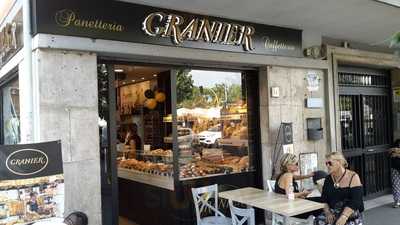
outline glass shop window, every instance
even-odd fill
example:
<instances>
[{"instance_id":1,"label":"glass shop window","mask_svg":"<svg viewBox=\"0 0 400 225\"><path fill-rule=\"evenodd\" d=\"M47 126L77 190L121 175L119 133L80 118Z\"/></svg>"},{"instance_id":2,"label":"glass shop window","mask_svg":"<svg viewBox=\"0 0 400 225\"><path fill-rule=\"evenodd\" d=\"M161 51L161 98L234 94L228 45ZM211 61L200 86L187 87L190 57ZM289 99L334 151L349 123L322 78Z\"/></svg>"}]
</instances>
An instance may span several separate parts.
<instances>
[{"instance_id":1,"label":"glass shop window","mask_svg":"<svg viewBox=\"0 0 400 225\"><path fill-rule=\"evenodd\" d=\"M246 83L246 74L240 71L220 71L202 70L182 69L177 72L177 85L176 89L177 99L177 121L179 156L180 178L182 180L200 177L243 172L253 170L252 160L249 160L252 148L249 147L249 143L254 144L249 140L248 93Z\"/></svg>"},{"instance_id":2,"label":"glass shop window","mask_svg":"<svg viewBox=\"0 0 400 225\"><path fill-rule=\"evenodd\" d=\"M14 80L8 83L1 88L2 108L2 134L3 144L16 144L20 142L20 115L19 92L19 84L18 79L14 79Z\"/></svg>"}]
</instances>

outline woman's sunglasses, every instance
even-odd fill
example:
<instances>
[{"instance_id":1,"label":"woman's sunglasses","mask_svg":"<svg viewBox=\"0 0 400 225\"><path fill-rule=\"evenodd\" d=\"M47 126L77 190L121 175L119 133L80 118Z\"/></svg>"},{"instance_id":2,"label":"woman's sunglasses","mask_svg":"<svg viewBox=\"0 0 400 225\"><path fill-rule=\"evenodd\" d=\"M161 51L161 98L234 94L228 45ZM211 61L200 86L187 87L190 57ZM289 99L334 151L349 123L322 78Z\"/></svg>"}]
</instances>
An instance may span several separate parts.
<instances>
[{"instance_id":1,"label":"woman's sunglasses","mask_svg":"<svg viewBox=\"0 0 400 225\"><path fill-rule=\"evenodd\" d=\"M326 166L333 166L333 165L332 161L329 161L325 162Z\"/></svg>"},{"instance_id":2,"label":"woman's sunglasses","mask_svg":"<svg viewBox=\"0 0 400 225\"><path fill-rule=\"evenodd\" d=\"M299 165L298 161L297 163L291 164L292 165L299 166Z\"/></svg>"}]
</instances>

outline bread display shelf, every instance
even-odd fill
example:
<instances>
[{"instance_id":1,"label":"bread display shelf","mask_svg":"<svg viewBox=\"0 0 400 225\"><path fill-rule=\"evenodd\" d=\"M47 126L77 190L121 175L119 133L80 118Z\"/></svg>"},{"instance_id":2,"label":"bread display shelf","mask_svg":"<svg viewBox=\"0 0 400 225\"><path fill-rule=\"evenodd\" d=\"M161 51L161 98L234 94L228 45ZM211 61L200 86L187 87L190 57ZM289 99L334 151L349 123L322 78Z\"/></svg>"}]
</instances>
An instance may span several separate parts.
<instances>
[{"instance_id":1,"label":"bread display shelf","mask_svg":"<svg viewBox=\"0 0 400 225\"><path fill-rule=\"evenodd\" d=\"M227 138L224 138L220 140L220 145L225 146L235 146L239 147L243 146L244 147L248 147L248 140L246 139Z\"/></svg>"},{"instance_id":2,"label":"bread display shelf","mask_svg":"<svg viewBox=\"0 0 400 225\"><path fill-rule=\"evenodd\" d=\"M159 174L139 171L130 169L122 168L118 168L118 177L121 178L138 182L170 190L174 191L174 182L173 177L166 174L164 175Z\"/></svg>"}]
</instances>

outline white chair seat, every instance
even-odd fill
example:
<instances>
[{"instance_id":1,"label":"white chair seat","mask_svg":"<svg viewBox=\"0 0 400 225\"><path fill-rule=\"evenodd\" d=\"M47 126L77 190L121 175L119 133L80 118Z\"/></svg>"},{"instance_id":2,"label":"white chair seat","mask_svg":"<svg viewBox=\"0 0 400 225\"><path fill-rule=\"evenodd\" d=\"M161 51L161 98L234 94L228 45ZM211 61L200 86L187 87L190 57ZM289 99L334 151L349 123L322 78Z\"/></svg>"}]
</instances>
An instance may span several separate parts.
<instances>
[{"instance_id":1,"label":"white chair seat","mask_svg":"<svg viewBox=\"0 0 400 225\"><path fill-rule=\"evenodd\" d=\"M213 216L208 216L210 217L205 217L201 218L201 225L232 225L232 221L231 218L227 217L217 216L219 217Z\"/></svg>"}]
</instances>

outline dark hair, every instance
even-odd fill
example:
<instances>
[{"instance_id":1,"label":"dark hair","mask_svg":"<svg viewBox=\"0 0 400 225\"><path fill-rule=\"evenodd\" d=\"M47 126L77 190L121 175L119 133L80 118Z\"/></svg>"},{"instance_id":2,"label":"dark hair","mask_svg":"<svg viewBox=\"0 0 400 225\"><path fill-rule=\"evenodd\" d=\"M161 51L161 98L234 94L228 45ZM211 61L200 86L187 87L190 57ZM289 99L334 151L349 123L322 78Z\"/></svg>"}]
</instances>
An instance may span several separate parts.
<instances>
[{"instance_id":1,"label":"dark hair","mask_svg":"<svg viewBox=\"0 0 400 225\"><path fill-rule=\"evenodd\" d=\"M64 223L68 225L88 225L88 218L86 214L82 212L77 211L70 214L64 219Z\"/></svg>"}]
</instances>

